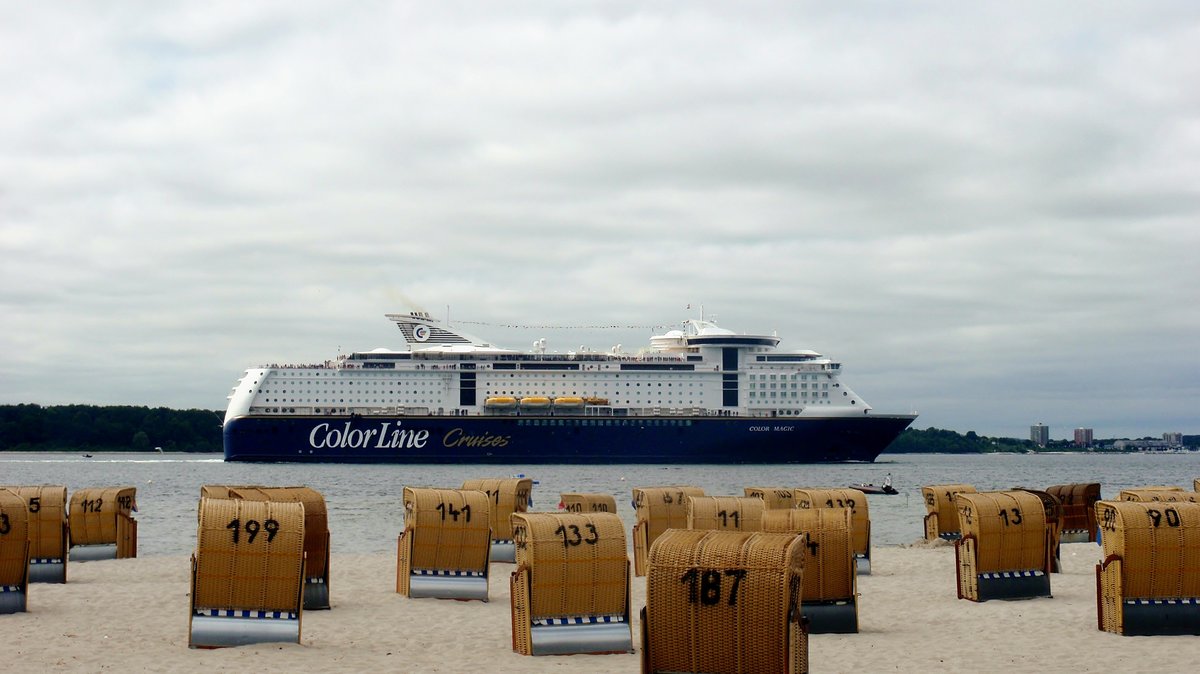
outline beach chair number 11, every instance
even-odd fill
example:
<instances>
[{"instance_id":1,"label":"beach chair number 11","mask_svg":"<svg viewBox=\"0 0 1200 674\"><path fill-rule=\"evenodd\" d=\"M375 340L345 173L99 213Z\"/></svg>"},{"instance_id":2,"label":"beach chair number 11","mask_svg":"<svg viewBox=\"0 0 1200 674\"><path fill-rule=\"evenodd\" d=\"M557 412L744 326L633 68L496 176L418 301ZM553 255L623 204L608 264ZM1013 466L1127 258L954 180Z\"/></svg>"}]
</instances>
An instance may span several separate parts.
<instances>
[{"instance_id":1,"label":"beach chair number 11","mask_svg":"<svg viewBox=\"0 0 1200 674\"><path fill-rule=\"evenodd\" d=\"M279 522L273 519L268 519L261 523L257 520L250 519L245 522L244 529L247 534L247 543L252 544L260 531L265 529L267 533L267 541L268 545L274 538L278 532L280 527ZM237 545L240 541L240 533L243 528L240 518L235 518L229 522L226 528L232 530L233 543Z\"/></svg>"}]
</instances>

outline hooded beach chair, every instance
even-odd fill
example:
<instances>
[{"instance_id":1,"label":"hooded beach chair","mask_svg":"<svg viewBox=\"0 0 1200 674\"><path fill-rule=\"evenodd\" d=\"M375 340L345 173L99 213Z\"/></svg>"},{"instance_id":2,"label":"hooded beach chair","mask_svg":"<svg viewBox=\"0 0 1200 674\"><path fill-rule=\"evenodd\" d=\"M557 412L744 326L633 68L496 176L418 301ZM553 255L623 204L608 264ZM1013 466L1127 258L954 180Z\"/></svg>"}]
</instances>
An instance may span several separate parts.
<instances>
[{"instance_id":1,"label":"hooded beach chair","mask_svg":"<svg viewBox=\"0 0 1200 674\"><path fill-rule=\"evenodd\" d=\"M201 489L201 497L236 498L259 501L298 502L304 506L305 535L304 546L306 564L305 571L304 608L308 610L330 609L329 569L330 565L330 538L325 500L320 492L306 486L292 486L280 487L249 485L204 485Z\"/></svg>"},{"instance_id":2,"label":"hooded beach chair","mask_svg":"<svg viewBox=\"0 0 1200 674\"><path fill-rule=\"evenodd\" d=\"M962 536L955 543L956 573L959 598L979 602L995 599L1019 599L1051 596L1050 577L1052 558L1051 536L1057 536L1047 527L1045 506L1038 495L1022 490L957 494L955 499L959 513Z\"/></svg>"},{"instance_id":3,"label":"hooded beach chair","mask_svg":"<svg viewBox=\"0 0 1200 674\"><path fill-rule=\"evenodd\" d=\"M1126 635L1200 635L1200 504L1186 501L1165 502L1139 501L1101 501L1096 504L1097 516L1102 531L1103 561L1096 566L1098 626L1100 630Z\"/></svg>"},{"instance_id":4,"label":"hooded beach chair","mask_svg":"<svg viewBox=\"0 0 1200 674\"><path fill-rule=\"evenodd\" d=\"M27 509L30 547L29 566L29 583L65 583L69 543L69 535L67 515L67 491L64 485L41 485L37 486L11 486L6 488L24 499Z\"/></svg>"},{"instance_id":5,"label":"hooded beach chair","mask_svg":"<svg viewBox=\"0 0 1200 674\"><path fill-rule=\"evenodd\" d=\"M137 521L131 516L137 510L136 497L136 488L132 487L81 488L71 494L69 513L70 560L77 561L135 558L137 554Z\"/></svg>"},{"instance_id":6,"label":"hooded beach chair","mask_svg":"<svg viewBox=\"0 0 1200 674\"><path fill-rule=\"evenodd\" d=\"M510 516L514 513L526 512L531 504L533 480L529 478L484 478L465 480L461 489L482 491L487 495L489 506L489 523L492 533L490 560L500 562L513 562L515 557Z\"/></svg>"},{"instance_id":7,"label":"hooded beach chair","mask_svg":"<svg viewBox=\"0 0 1200 674\"><path fill-rule=\"evenodd\" d=\"M861 575L869 575L871 571L871 556L870 533L871 525L867 497L862 491L851 488L833 488L831 489L798 489L794 490L797 507L801 509L818 508L847 508L851 513L853 537L852 542L855 554L857 573Z\"/></svg>"},{"instance_id":8,"label":"hooded beach chair","mask_svg":"<svg viewBox=\"0 0 1200 674\"><path fill-rule=\"evenodd\" d=\"M623 523L615 513L519 513L512 515L517 567L510 578L513 650L524 655L557 655L583 653L627 653L633 651L630 606L630 566L627 554Z\"/></svg>"},{"instance_id":9,"label":"hooded beach chair","mask_svg":"<svg viewBox=\"0 0 1200 674\"><path fill-rule=\"evenodd\" d=\"M405 528L398 538L398 553L396 592L411 598L432 598L488 601L488 565L491 537L488 496L483 491L404 487L403 494Z\"/></svg>"},{"instance_id":10,"label":"hooded beach chair","mask_svg":"<svg viewBox=\"0 0 1200 674\"><path fill-rule=\"evenodd\" d=\"M959 493L973 493L977 491L972 485L962 484L924 486L921 490L927 512L924 520L924 534L926 540L942 539L952 541L961 538L960 524L954 497Z\"/></svg>"},{"instance_id":11,"label":"hooded beach chair","mask_svg":"<svg viewBox=\"0 0 1200 674\"><path fill-rule=\"evenodd\" d=\"M614 495L603 493L565 493L560 493L560 501L559 508L571 513L616 513L616 503Z\"/></svg>"},{"instance_id":12,"label":"hooded beach chair","mask_svg":"<svg viewBox=\"0 0 1200 674\"><path fill-rule=\"evenodd\" d=\"M795 500L795 494L793 489L780 487L744 487L744 496L763 499L765 504L765 508L770 510L779 509L791 509L796 507Z\"/></svg>"},{"instance_id":13,"label":"hooded beach chair","mask_svg":"<svg viewBox=\"0 0 1200 674\"><path fill-rule=\"evenodd\" d=\"M8 489L0 488L0 614L7 614L25 612L27 608L29 577L29 552L30 548L27 506L25 500Z\"/></svg>"},{"instance_id":14,"label":"hooded beach chair","mask_svg":"<svg viewBox=\"0 0 1200 674\"><path fill-rule=\"evenodd\" d=\"M1095 516L1095 503L1101 499L1101 483L1074 483L1047 487L1046 491L1057 498L1061 504L1062 522L1060 542L1064 543L1083 542L1095 542L1097 527Z\"/></svg>"},{"instance_id":15,"label":"hooded beach chair","mask_svg":"<svg viewBox=\"0 0 1200 674\"><path fill-rule=\"evenodd\" d=\"M743 672L799 673L808 670L808 636L804 627L800 594L805 557L805 537L786 533L739 532L673 529L659 536L649 551L646 585L646 605L642 612L642 672L704 672L713 674Z\"/></svg>"},{"instance_id":16,"label":"hooded beach chair","mask_svg":"<svg viewBox=\"0 0 1200 674\"><path fill-rule=\"evenodd\" d=\"M192 559L189 647L212 648L271 642L300 642L303 603L304 553L304 507L299 503L201 497L199 505L196 550Z\"/></svg>"},{"instance_id":17,"label":"hooded beach chair","mask_svg":"<svg viewBox=\"0 0 1200 674\"><path fill-rule=\"evenodd\" d=\"M691 486L659 486L633 488L632 493L636 522L632 530L632 542L635 576L644 576L646 572L646 562L649 549L657 538L669 528L687 528L687 496L704 496L703 488Z\"/></svg>"},{"instance_id":18,"label":"hooded beach chair","mask_svg":"<svg viewBox=\"0 0 1200 674\"><path fill-rule=\"evenodd\" d=\"M769 510L763 513L762 524L764 532L805 534L805 557L801 598L802 612L808 620L808 633L858 633L857 565L853 547L853 530L852 517L848 508L820 508L811 509Z\"/></svg>"},{"instance_id":19,"label":"hooded beach chair","mask_svg":"<svg viewBox=\"0 0 1200 674\"><path fill-rule=\"evenodd\" d=\"M717 496L688 496L687 501L687 529L694 529L754 532L762 530L762 516L765 510L765 500L754 497Z\"/></svg>"}]
</instances>

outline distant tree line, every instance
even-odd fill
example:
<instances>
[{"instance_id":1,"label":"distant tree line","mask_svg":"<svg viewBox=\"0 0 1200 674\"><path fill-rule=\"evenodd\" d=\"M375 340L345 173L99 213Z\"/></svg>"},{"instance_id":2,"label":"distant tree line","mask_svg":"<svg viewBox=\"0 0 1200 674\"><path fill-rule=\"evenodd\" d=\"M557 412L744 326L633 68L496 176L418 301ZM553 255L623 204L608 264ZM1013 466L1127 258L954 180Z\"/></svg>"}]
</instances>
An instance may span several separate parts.
<instances>
[{"instance_id":1,"label":"distant tree line","mask_svg":"<svg viewBox=\"0 0 1200 674\"><path fill-rule=\"evenodd\" d=\"M1120 451L1113 449L1114 439L1095 441L1090 448L1077 447L1072 440L1051 440L1045 448L1040 448L1033 441L1013 438L981 436L970 430L965 435L952 431L932 427L927 429L907 429L887 448L886 453L949 453L953 454L972 453L1045 451ZM1200 447L1200 435L1184 435L1182 445L1194 449Z\"/></svg>"},{"instance_id":2,"label":"distant tree line","mask_svg":"<svg viewBox=\"0 0 1200 674\"><path fill-rule=\"evenodd\" d=\"M162 407L70 405L58 406L42 406L34 404L0 405L0 451L42 451L65 450L110 451L156 451L213 452L221 451L223 413L202 409L174 410Z\"/></svg>"},{"instance_id":3,"label":"distant tree line","mask_svg":"<svg viewBox=\"0 0 1200 674\"><path fill-rule=\"evenodd\" d=\"M163 407L69 405L57 406L21 405L0 405L0 451L44 451L67 450L110 451L155 451L218 452L222 450L222 412L198 409L176 410ZM1031 440L981 436L970 430L965 434L937 428L910 429L904 431L887 449L887 453L971 453L1040 451ZM1043 451L1083 451L1070 441L1052 441ZM1182 444L1192 448L1200 447L1200 436L1185 435ZM1111 451L1112 441L1098 440L1092 451Z\"/></svg>"}]
</instances>

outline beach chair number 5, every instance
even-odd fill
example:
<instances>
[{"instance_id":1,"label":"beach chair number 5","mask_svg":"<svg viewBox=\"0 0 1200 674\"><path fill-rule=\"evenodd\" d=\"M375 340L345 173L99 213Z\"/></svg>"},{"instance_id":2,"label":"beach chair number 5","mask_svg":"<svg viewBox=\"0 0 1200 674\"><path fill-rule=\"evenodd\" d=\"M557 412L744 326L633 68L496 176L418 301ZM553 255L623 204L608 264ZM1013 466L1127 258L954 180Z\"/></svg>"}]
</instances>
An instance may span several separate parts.
<instances>
[{"instance_id":1,"label":"beach chair number 5","mask_svg":"<svg viewBox=\"0 0 1200 674\"><path fill-rule=\"evenodd\" d=\"M564 547L573 546L577 546L583 543L593 545L597 543L599 539L598 532L593 524L589 523L585 525L589 532L589 538L583 537L578 526L573 524L569 525L561 525L556 529L554 533L563 537L563 541ZM573 536L574 537L568 537L568 528Z\"/></svg>"},{"instance_id":2,"label":"beach chair number 5","mask_svg":"<svg viewBox=\"0 0 1200 674\"><path fill-rule=\"evenodd\" d=\"M275 519L268 519L261 523L257 520L246 520L244 528L247 534L247 543L252 544L261 530L265 529L267 533L267 543L271 543L279 530L280 525ZM240 541L240 533L243 528L240 518L233 518L225 528L232 530L233 534L233 543L237 545Z\"/></svg>"},{"instance_id":3,"label":"beach chair number 5","mask_svg":"<svg viewBox=\"0 0 1200 674\"><path fill-rule=\"evenodd\" d=\"M40 497L31 497L28 504L28 509L30 513L36 513L40 511Z\"/></svg>"},{"instance_id":4,"label":"beach chair number 5","mask_svg":"<svg viewBox=\"0 0 1200 674\"><path fill-rule=\"evenodd\" d=\"M739 586L746 574L746 569L715 570L711 569L702 570L693 567L683 574L680 580L688 586L688 603L710 606L720 603L723 594L722 581L723 577L732 577L733 581L729 590L728 605L733 606L737 604Z\"/></svg>"},{"instance_id":5,"label":"beach chair number 5","mask_svg":"<svg viewBox=\"0 0 1200 674\"><path fill-rule=\"evenodd\" d=\"M8 514L0 513L0 535L7 535L11 530L11 525Z\"/></svg>"}]
</instances>

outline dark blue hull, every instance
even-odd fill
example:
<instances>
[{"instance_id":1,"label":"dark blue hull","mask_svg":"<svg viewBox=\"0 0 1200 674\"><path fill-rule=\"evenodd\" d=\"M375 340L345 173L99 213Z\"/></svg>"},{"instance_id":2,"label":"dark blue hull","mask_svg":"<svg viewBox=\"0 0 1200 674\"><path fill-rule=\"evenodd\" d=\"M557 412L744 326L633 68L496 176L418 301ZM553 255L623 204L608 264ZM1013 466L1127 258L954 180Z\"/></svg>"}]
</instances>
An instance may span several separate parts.
<instances>
[{"instance_id":1,"label":"dark blue hull","mask_svg":"<svg viewBox=\"0 0 1200 674\"><path fill-rule=\"evenodd\" d=\"M911 415L868 415L847 417L753 419L744 417L571 417L549 416L243 417L228 421L223 430L226 461L358 463L466 464L712 464L871 462L916 418Z\"/></svg>"}]
</instances>

